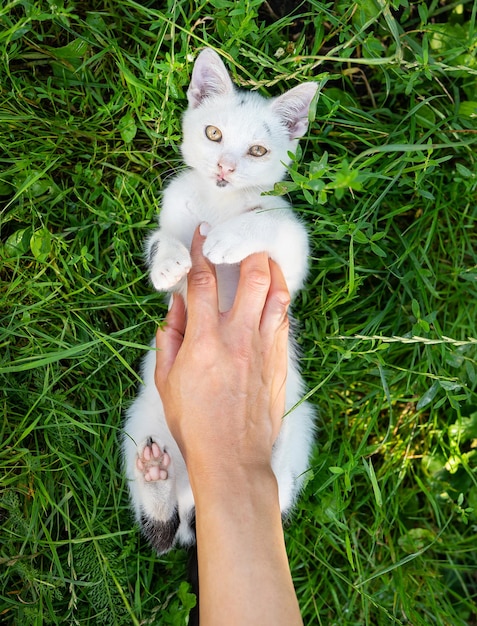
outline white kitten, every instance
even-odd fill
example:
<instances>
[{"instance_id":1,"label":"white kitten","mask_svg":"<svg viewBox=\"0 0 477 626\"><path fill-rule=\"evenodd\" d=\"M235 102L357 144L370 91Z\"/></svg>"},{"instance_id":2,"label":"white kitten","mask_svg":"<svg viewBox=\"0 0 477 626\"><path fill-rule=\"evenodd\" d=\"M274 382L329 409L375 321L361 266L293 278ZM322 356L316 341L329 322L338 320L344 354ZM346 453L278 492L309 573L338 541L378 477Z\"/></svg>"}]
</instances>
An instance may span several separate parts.
<instances>
[{"instance_id":1,"label":"white kitten","mask_svg":"<svg viewBox=\"0 0 477 626\"><path fill-rule=\"evenodd\" d=\"M204 253L217 267L220 309L230 309L236 291L240 261L255 252L265 251L280 265L292 296L302 287L307 270L308 241L305 229L282 198L260 195L283 177L298 140L307 131L309 106L318 86L313 83L301 84L275 99L266 99L253 92L245 92L235 88L221 59L214 51L205 48L196 59L188 92L189 107L184 115L182 153L188 169L176 177L165 191L159 219L160 226L147 241L146 252L152 282L158 291L179 291L186 299L186 277L191 265L189 249L194 231L200 223L207 222L211 227L204 244ZM154 382L155 354L151 350L143 361L143 384L127 415L123 445L126 469L134 511L145 535L159 553L169 550L176 541L186 546L194 542L194 503L184 460L166 424L161 401ZM313 411L309 404L302 402L284 418L280 434L273 451L273 468L278 481L281 511L285 513L291 508L301 487L303 475L307 468L313 437ZM297 366L295 353L291 345L287 384L287 411L299 403L303 395L303 386Z\"/></svg>"}]
</instances>

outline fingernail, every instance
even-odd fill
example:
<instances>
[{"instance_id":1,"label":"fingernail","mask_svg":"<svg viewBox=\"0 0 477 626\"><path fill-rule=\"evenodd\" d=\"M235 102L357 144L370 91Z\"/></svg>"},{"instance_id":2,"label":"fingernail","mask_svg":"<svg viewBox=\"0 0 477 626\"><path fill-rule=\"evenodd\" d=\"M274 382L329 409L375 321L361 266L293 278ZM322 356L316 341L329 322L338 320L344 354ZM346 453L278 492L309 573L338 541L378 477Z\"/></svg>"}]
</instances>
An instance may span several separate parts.
<instances>
[{"instance_id":1,"label":"fingernail","mask_svg":"<svg viewBox=\"0 0 477 626\"><path fill-rule=\"evenodd\" d=\"M202 222L199 227L199 231L201 236L206 237L210 231L211 227L207 222Z\"/></svg>"}]
</instances>

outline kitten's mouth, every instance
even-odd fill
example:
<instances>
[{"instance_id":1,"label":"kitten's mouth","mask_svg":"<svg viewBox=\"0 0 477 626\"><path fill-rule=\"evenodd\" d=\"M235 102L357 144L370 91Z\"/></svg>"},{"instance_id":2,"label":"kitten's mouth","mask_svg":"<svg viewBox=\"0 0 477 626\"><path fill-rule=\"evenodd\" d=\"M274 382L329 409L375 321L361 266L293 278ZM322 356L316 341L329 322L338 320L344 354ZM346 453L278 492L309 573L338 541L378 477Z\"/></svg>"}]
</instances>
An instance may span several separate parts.
<instances>
[{"instance_id":1,"label":"kitten's mouth","mask_svg":"<svg viewBox=\"0 0 477 626\"><path fill-rule=\"evenodd\" d=\"M221 188L222 188L226 187L229 183L230 182L225 179L222 178L218 179L217 178L216 185Z\"/></svg>"}]
</instances>

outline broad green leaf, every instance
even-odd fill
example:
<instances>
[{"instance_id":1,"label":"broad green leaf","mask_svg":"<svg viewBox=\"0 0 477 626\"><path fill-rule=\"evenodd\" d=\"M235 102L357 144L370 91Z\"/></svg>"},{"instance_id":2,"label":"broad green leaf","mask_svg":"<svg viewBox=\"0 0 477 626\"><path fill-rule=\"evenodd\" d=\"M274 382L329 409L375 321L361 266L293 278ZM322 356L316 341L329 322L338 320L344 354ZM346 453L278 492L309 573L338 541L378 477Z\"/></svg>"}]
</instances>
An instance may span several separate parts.
<instances>
[{"instance_id":1,"label":"broad green leaf","mask_svg":"<svg viewBox=\"0 0 477 626\"><path fill-rule=\"evenodd\" d=\"M413 299L411 304L412 312L414 316L416 319L420 319L421 317L420 307L418 301L415 299Z\"/></svg>"},{"instance_id":2,"label":"broad green leaf","mask_svg":"<svg viewBox=\"0 0 477 626\"><path fill-rule=\"evenodd\" d=\"M440 380L439 383L442 388L447 391L459 391L462 387L462 383L456 381Z\"/></svg>"},{"instance_id":3,"label":"broad green leaf","mask_svg":"<svg viewBox=\"0 0 477 626\"><path fill-rule=\"evenodd\" d=\"M477 118L477 101L472 101L464 101L460 103L458 110L458 114L461 116L473 118Z\"/></svg>"},{"instance_id":4,"label":"broad green leaf","mask_svg":"<svg viewBox=\"0 0 477 626\"><path fill-rule=\"evenodd\" d=\"M42 228L35 231L32 235L30 239L30 247L33 254L37 261L42 263L46 262L51 252L51 234L46 228Z\"/></svg>"},{"instance_id":5,"label":"broad green leaf","mask_svg":"<svg viewBox=\"0 0 477 626\"><path fill-rule=\"evenodd\" d=\"M436 538L434 534L431 530L424 528L411 528L407 533L398 539L398 544L405 552L409 554L421 551L433 543Z\"/></svg>"},{"instance_id":6,"label":"broad green leaf","mask_svg":"<svg viewBox=\"0 0 477 626\"><path fill-rule=\"evenodd\" d=\"M60 59L64 59L69 61L80 60L84 57L88 49L88 44L84 39L77 38L71 42L67 45L59 48L51 48L50 50L55 57Z\"/></svg>"},{"instance_id":7,"label":"broad green leaf","mask_svg":"<svg viewBox=\"0 0 477 626\"><path fill-rule=\"evenodd\" d=\"M361 231L361 230L357 229L353 232L353 237L356 242L361 244L365 244L369 241L367 236Z\"/></svg>"},{"instance_id":8,"label":"broad green leaf","mask_svg":"<svg viewBox=\"0 0 477 626\"><path fill-rule=\"evenodd\" d=\"M134 117L131 111L130 111L120 119L118 126L120 132L123 139L126 143L132 142L136 135L137 131L137 127L135 122Z\"/></svg>"},{"instance_id":9,"label":"broad green leaf","mask_svg":"<svg viewBox=\"0 0 477 626\"><path fill-rule=\"evenodd\" d=\"M437 393L440 388L439 382L435 381L431 387L423 394L417 403L416 410L420 410L430 404L434 399Z\"/></svg>"},{"instance_id":10,"label":"broad green leaf","mask_svg":"<svg viewBox=\"0 0 477 626\"><path fill-rule=\"evenodd\" d=\"M29 240L31 236L31 228L24 228L16 231L11 235L8 238L4 246L4 253L6 257L19 257L21 256L30 249L30 244Z\"/></svg>"}]
</instances>

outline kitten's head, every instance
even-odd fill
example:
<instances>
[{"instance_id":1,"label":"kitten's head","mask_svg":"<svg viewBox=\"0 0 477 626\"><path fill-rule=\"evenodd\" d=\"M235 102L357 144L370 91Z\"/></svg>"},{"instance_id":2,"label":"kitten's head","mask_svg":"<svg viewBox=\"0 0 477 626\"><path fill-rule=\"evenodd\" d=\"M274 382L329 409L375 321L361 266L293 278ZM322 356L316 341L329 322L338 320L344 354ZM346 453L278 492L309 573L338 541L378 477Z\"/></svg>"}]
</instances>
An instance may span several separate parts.
<instances>
[{"instance_id":1,"label":"kitten's head","mask_svg":"<svg viewBox=\"0 0 477 626\"><path fill-rule=\"evenodd\" d=\"M254 92L241 91L234 86L220 57L213 50L205 49L199 55L195 63L188 92L189 107L184 115L182 152L187 165L199 171L211 184L220 189L238 190L257 186L267 191L284 176L289 159L288 152L294 152L299 138L307 131L309 106L317 88L316 83L304 83L273 99L267 99Z\"/></svg>"}]
</instances>

